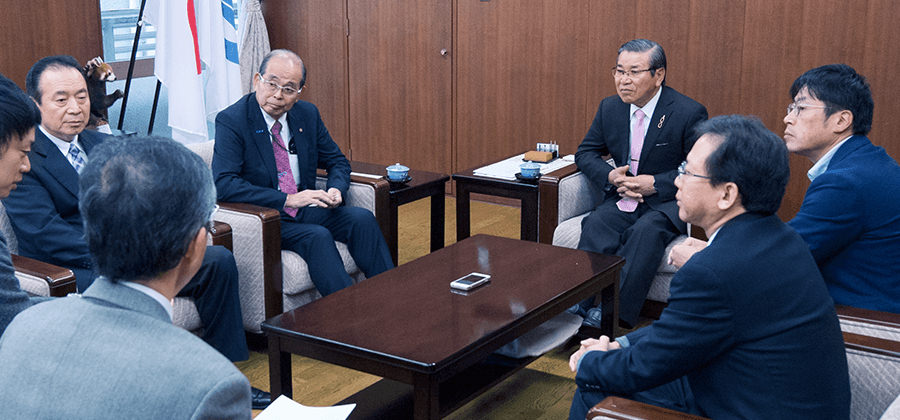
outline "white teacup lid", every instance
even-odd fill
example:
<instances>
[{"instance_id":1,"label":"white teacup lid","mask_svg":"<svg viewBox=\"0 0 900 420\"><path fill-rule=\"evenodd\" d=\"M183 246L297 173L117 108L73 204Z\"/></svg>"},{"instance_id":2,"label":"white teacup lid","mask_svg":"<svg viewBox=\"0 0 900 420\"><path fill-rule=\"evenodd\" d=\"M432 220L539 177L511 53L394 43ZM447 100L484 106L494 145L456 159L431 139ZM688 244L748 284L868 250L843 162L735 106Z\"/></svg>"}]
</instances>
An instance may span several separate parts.
<instances>
[{"instance_id":1,"label":"white teacup lid","mask_svg":"<svg viewBox=\"0 0 900 420\"><path fill-rule=\"evenodd\" d=\"M388 169L386 170L393 172L400 172L407 171L410 169L409 168L399 163L396 163L385 168Z\"/></svg>"}]
</instances>

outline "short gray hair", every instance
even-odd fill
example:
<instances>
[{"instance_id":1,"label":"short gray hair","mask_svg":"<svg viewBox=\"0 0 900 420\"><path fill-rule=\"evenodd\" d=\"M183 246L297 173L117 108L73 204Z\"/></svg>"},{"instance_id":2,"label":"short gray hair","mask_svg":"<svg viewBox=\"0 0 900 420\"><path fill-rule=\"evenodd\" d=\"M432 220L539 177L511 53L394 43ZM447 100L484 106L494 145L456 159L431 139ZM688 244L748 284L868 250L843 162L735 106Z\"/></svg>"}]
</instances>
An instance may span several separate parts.
<instances>
[{"instance_id":1,"label":"short gray hair","mask_svg":"<svg viewBox=\"0 0 900 420\"><path fill-rule=\"evenodd\" d=\"M81 194L79 206L84 222L85 237L99 274L113 280L150 280L178 265L184 256L191 241L209 219L215 206L215 188L211 172L202 159L182 145L170 139L138 136L110 139L94 148L79 180Z\"/></svg>"},{"instance_id":2,"label":"short gray hair","mask_svg":"<svg viewBox=\"0 0 900 420\"><path fill-rule=\"evenodd\" d=\"M652 73L655 75L657 69L666 69L667 63L665 52L661 45L654 41L646 39L633 39L623 44L618 50L618 54L620 54L624 51L635 52L642 52L651 51L650 58L650 69L655 71ZM666 82L664 78L663 83Z\"/></svg>"}]
</instances>

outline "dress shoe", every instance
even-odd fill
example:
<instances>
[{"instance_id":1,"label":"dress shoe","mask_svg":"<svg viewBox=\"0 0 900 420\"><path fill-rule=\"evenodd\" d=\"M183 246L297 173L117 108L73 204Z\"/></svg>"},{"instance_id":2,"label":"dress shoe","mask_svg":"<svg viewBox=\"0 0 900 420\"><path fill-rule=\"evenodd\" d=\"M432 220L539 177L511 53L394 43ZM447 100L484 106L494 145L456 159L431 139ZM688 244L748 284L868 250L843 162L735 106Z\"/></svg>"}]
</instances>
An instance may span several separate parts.
<instances>
[{"instance_id":1,"label":"dress shoe","mask_svg":"<svg viewBox=\"0 0 900 420\"><path fill-rule=\"evenodd\" d=\"M601 329L602 310L600 306L588 309L584 318L582 325L590 326L591 327Z\"/></svg>"},{"instance_id":2,"label":"dress shoe","mask_svg":"<svg viewBox=\"0 0 900 420\"><path fill-rule=\"evenodd\" d=\"M256 410L260 410L264 409L270 405L272 401L270 393L251 386L251 391L252 409Z\"/></svg>"}]
</instances>

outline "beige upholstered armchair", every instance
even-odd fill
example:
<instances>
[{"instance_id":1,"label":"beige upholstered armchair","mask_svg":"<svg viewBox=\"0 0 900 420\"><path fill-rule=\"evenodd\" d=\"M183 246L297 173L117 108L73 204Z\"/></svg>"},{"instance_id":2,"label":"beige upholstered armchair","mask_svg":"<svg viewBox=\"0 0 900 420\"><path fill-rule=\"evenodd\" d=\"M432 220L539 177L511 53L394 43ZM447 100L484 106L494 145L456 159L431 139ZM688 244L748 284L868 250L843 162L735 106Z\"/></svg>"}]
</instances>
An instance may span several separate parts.
<instances>
[{"instance_id":1,"label":"beige upholstered armchair","mask_svg":"<svg viewBox=\"0 0 900 420\"><path fill-rule=\"evenodd\" d=\"M250 332L261 333L260 324L266 319L298 307L321 297L310 278L306 262L294 252L281 250L279 210L241 203L220 203L220 208L214 216L215 220L228 223L232 227L234 243L234 254L238 265L241 302L245 329ZM344 198L346 205L366 208L374 213L384 232L386 215L382 214L387 208L390 184L384 179L372 179L353 175L348 193ZM335 241L345 269L356 283L366 278L351 257L345 244ZM215 141L187 145L192 150L203 158L211 166ZM322 188L327 180L321 175L317 182Z\"/></svg>"},{"instance_id":2,"label":"beige upholstered armchair","mask_svg":"<svg viewBox=\"0 0 900 420\"><path fill-rule=\"evenodd\" d=\"M76 292L75 277L71 270L65 268L17 255L18 249L18 241L4 207L0 203L0 231L5 236L15 269L15 274L20 283L20 287L29 294L36 296L49 296L60 297ZM173 323L192 332L198 332L202 327L198 311L192 299L181 297L176 297L173 302ZM231 248L231 227L224 223L216 223L210 243Z\"/></svg>"},{"instance_id":3,"label":"beige upholstered armchair","mask_svg":"<svg viewBox=\"0 0 900 420\"><path fill-rule=\"evenodd\" d=\"M603 195L574 164L568 166L541 177L539 184L539 241L561 247L576 248L580 239L582 219L601 202ZM672 246L684 240L688 235L681 235L669 244L661 261L645 302L644 311L656 319L669 298L669 284L676 271L675 267L667 263L667 257Z\"/></svg>"},{"instance_id":4,"label":"beige upholstered armchair","mask_svg":"<svg viewBox=\"0 0 900 420\"><path fill-rule=\"evenodd\" d=\"M900 395L900 314L890 313L837 305L837 311L845 341L851 388L851 419L900 418L900 404L892 404ZM888 407L894 411L888 415Z\"/></svg>"}]
</instances>

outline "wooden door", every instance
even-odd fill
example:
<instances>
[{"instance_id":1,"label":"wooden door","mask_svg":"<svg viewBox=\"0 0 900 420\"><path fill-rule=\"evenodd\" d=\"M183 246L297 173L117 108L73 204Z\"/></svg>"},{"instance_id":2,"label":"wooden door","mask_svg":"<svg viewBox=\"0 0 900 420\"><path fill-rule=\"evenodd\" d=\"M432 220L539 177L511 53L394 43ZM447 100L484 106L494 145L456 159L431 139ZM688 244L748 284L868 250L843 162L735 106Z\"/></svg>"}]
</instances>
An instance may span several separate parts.
<instances>
[{"instance_id":1,"label":"wooden door","mask_svg":"<svg viewBox=\"0 0 900 420\"><path fill-rule=\"evenodd\" d=\"M350 110L350 131L352 159L388 165L397 162L418 169L449 173L452 139L451 76L453 51L451 45L452 1L382 0L347 0L349 34L348 39Z\"/></svg>"}]
</instances>

